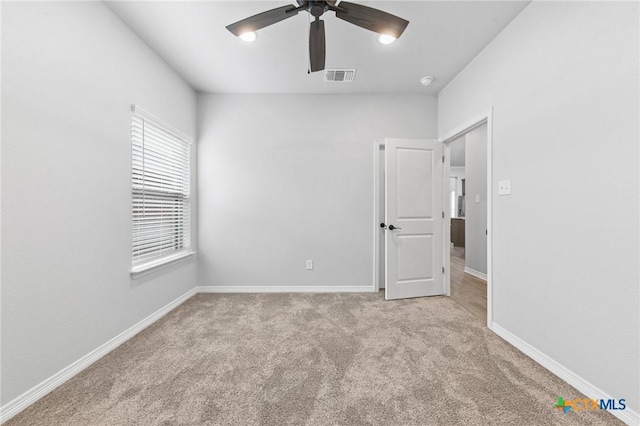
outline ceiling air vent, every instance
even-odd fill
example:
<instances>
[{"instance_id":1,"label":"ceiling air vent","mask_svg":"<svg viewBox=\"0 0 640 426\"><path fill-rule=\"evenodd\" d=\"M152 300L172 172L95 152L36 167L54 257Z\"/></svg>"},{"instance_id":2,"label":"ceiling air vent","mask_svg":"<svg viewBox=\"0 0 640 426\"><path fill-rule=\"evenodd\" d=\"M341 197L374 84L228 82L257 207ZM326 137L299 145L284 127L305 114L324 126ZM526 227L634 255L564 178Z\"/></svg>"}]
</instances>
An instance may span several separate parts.
<instances>
[{"instance_id":1,"label":"ceiling air vent","mask_svg":"<svg viewBox=\"0 0 640 426\"><path fill-rule=\"evenodd\" d=\"M340 82L342 83L353 82L356 74L356 69L326 69L324 74L325 78L324 77L325 82Z\"/></svg>"}]
</instances>

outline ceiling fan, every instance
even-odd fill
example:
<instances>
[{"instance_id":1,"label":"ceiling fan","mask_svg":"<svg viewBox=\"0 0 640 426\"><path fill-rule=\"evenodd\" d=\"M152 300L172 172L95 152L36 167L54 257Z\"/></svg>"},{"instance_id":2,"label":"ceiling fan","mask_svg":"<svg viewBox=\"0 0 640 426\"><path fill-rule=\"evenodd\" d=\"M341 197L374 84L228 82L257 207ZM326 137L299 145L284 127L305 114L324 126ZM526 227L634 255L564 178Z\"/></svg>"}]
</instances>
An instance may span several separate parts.
<instances>
[{"instance_id":1,"label":"ceiling fan","mask_svg":"<svg viewBox=\"0 0 640 426\"><path fill-rule=\"evenodd\" d=\"M295 0L299 6L289 5L266 11L234 23L226 27L230 32L239 37L297 15L301 11L306 11L316 19L310 24L309 41L310 72L320 71L325 68L326 47L324 21L319 18L327 11L335 12L336 17L350 23L383 35L399 38L407 26L409 21L377 9L345 1L325 0Z\"/></svg>"}]
</instances>

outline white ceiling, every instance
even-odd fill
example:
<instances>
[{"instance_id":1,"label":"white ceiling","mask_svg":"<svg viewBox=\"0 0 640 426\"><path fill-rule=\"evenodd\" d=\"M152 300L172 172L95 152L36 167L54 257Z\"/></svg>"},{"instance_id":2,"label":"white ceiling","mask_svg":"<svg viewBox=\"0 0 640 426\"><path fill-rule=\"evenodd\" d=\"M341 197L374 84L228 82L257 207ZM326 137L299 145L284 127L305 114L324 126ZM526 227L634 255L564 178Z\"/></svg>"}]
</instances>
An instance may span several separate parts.
<instances>
[{"instance_id":1,"label":"white ceiling","mask_svg":"<svg viewBox=\"0 0 640 426\"><path fill-rule=\"evenodd\" d=\"M409 20L409 25L400 39L390 45L379 45L376 34L338 19L329 11L322 16L326 26L327 68L357 68L355 83L324 83L322 72L307 74L309 13L301 12L296 16L258 31L258 40L252 43L243 42L225 29L227 25L255 14L295 2L283 2L261 1L132 1L106 2L109 7L196 90L206 92L245 93L417 93L436 94L527 5L530 1L366 1L356 2L383 10ZM420 78L427 75L435 76L435 81L427 89L419 84Z\"/></svg>"}]
</instances>

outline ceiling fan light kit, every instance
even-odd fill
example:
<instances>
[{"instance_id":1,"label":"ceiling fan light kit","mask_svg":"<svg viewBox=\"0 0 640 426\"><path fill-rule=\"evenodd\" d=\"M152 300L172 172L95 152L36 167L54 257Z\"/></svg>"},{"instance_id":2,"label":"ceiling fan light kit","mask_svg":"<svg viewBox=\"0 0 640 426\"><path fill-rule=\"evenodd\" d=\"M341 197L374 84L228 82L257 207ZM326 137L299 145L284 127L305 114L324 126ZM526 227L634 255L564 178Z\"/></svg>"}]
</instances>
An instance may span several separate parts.
<instances>
[{"instance_id":1,"label":"ceiling fan light kit","mask_svg":"<svg viewBox=\"0 0 640 426\"><path fill-rule=\"evenodd\" d=\"M396 39L394 36L386 34L381 34L378 39L378 40L381 44L386 45L393 43Z\"/></svg>"},{"instance_id":2,"label":"ceiling fan light kit","mask_svg":"<svg viewBox=\"0 0 640 426\"><path fill-rule=\"evenodd\" d=\"M326 49L324 21L319 19L325 12L330 11L334 12L337 18L366 29L381 34L379 41L384 44L389 44L401 36L407 26L409 21L383 11L370 7L344 1L338 3L334 0L296 0L298 6L290 5L272 9L239 21L226 27L230 32L246 41L255 41L255 31L297 15L301 11L307 11L315 19L310 23L309 40L309 63L311 72L325 70ZM251 32L254 36L248 36ZM244 38L245 34L249 39Z\"/></svg>"},{"instance_id":3,"label":"ceiling fan light kit","mask_svg":"<svg viewBox=\"0 0 640 426\"><path fill-rule=\"evenodd\" d=\"M256 40L257 38L257 33L253 31L248 31L243 33L238 37L244 41L248 42L252 42Z\"/></svg>"}]
</instances>

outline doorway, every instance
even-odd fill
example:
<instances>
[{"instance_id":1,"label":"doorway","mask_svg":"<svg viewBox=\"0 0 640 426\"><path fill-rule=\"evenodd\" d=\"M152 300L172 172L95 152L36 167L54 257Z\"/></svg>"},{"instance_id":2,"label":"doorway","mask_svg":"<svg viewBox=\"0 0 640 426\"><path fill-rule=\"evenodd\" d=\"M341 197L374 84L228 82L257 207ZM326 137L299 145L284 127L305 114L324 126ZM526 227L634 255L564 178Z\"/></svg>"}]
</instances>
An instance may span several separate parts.
<instances>
[{"instance_id":1,"label":"doorway","mask_svg":"<svg viewBox=\"0 0 640 426\"><path fill-rule=\"evenodd\" d=\"M478 316L486 312L487 326L492 326L491 271L491 203L492 195L491 184L492 178L491 163L491 124L492 115L490 109L489 112L463 126L442 141L444 149L440 179L442 190L439 195L442 208L442 233L446 238L441 239L442 243L438 251L443 261L444 289L441 294L452 295L451 279L457 279L457 272L468 280L476 282L475 294L470 295L472 301L483 306ZM385 238L387 234L385 227L385 180L386 176L385 163L385 141L381 139L375 141L373 154L374 160L374 275L373 292L385 288L385 276L388 272L385 268ZM464 252L450 250L451 218L468 214L468 199L472 200L475 209L484 212L484 222L480 230L483 234L479 244L485 248L482 262L485 266L475 266L467 261L467 247ZM484 147L484 154L479 161L485 165L485 178L475 179L475 184L469 189L466 175L454 176L451 171L451 143L461 137L467 137L467 133L474 143L473 147ZM460 190L450 191L454 181ZM457 290L454 283L453 294L455 299Z\"/></svg>"},{"instance_id":2,"label":"doorway","mask_svg":"<svg viewBox=\"0 0 640 426\"><path fill-rule=\"evenodd\" d=\"M491 327L493 318L492 307L492 152L492 109L458 127L458 129L442 140L445 152L445 181L447 196L447 215L445 235L450 236L444 248L447 292L456 302L478 317L486 320L487 326Z\"/></svg>"},{"instance_id":3,"label":"doorway","mask_svg":"<svg viewBox=\"0 0 640 426\"><path fill-rule=\"evenodd\" d=\"M444 138L440 139L444 147L444 163L442 181L442 199L444 219L443 224L443 235L445 236L442 248L445 294L451 297L452 262L456 261L463 276L470 276L483 281L484 286L480 286L479 296L486 298L486 323L489 328L493 326L492 254L492 108L486 112L477 116L457 127ZM451 148L450 143L481 126L486 136L483 141L486 147L486 180L484 184L486 188L485 203L486 219L485 234L486 256L486 273L476 277L473 272L481 272L467 265L466 256L456 256L456 252L452 254L450 238L451 230L451 218L457 214L452 211L451 196L451 172ZM385 231L380 225L384 223L385 192L384 188L385 176L385 147L383 139L374 140L374 227L373 231L374 251L374 276L373 291L378 291L385 288L385 255L384 251ZM465 200L456 204L456 212L462 211L467 215L468 190L465 176L465 188L455 195L457 199L464 192ZM462 187L462 178L459 177L457 183ZM472 199L474 203L476 198L474 193Z\"/></svg>"},{"instance_id":4,"label":"doorway","mask_svg":"<svg viewBox=\"0 0 640 426\"><path fill-rule=\"evenodd\" d=\"M487 315L487 212L487 124L484 123L448 142L449 152L449 183L450 241L449 247L450 257L449 269L450 285L450 296L471 313L484 320Z\"/></svg>"}]
</instances>

